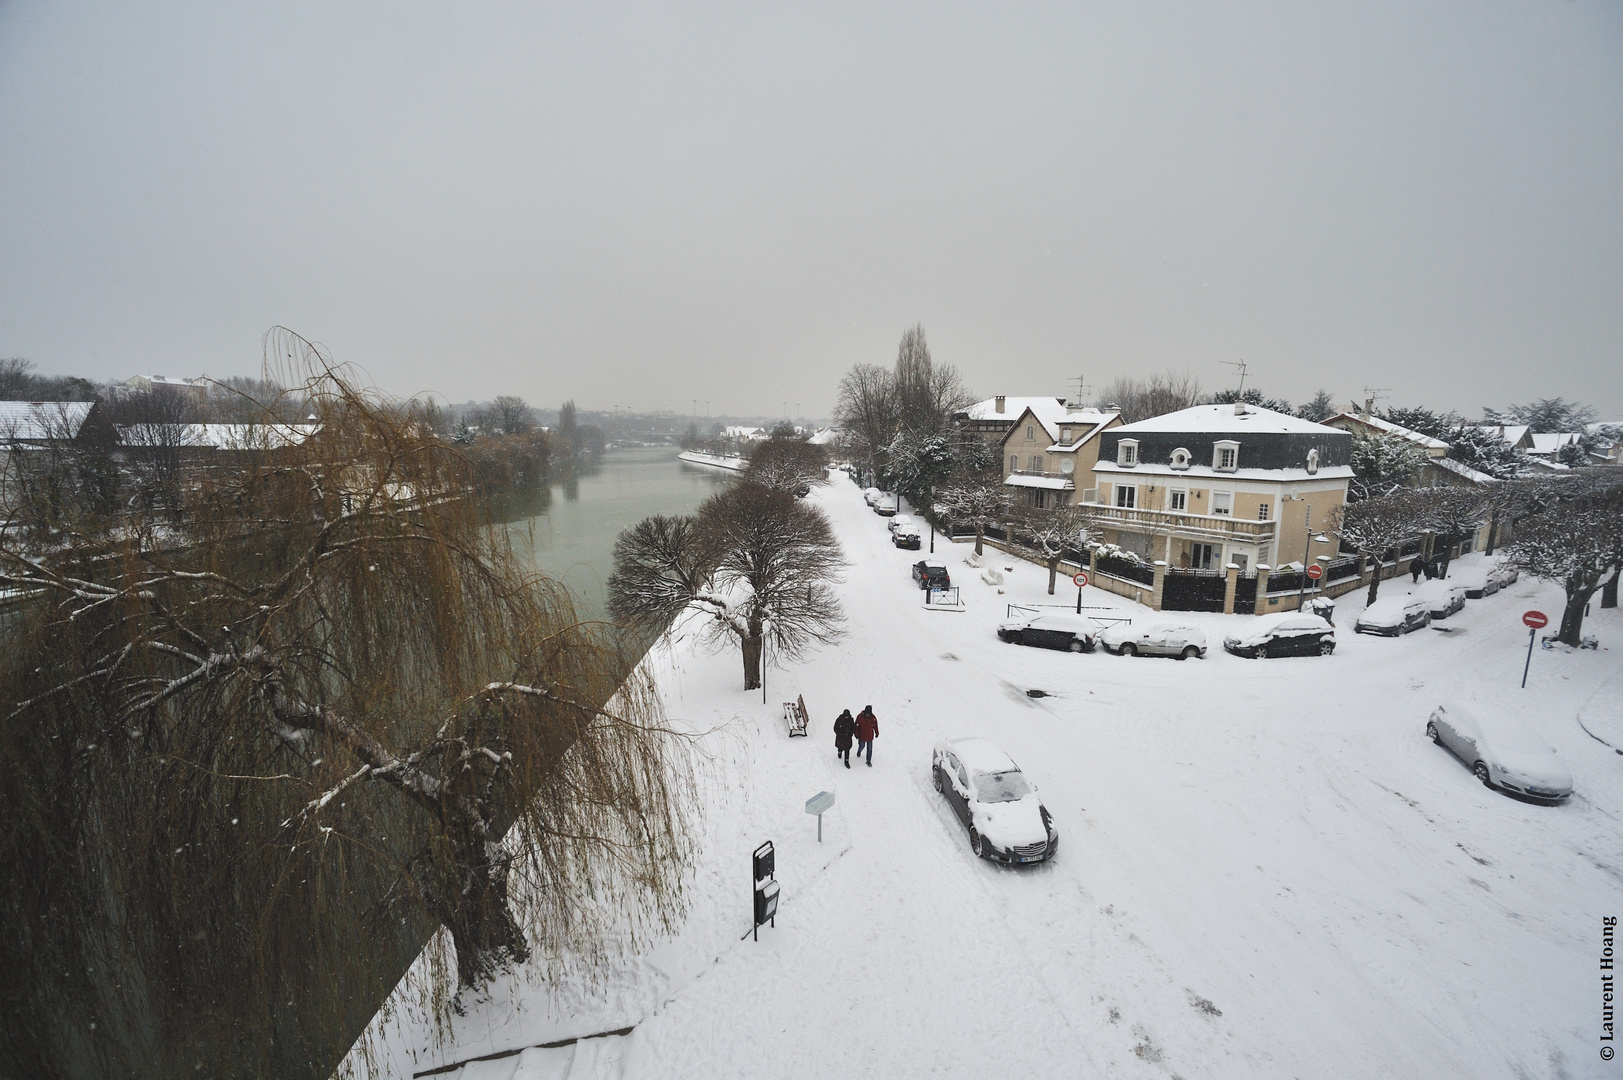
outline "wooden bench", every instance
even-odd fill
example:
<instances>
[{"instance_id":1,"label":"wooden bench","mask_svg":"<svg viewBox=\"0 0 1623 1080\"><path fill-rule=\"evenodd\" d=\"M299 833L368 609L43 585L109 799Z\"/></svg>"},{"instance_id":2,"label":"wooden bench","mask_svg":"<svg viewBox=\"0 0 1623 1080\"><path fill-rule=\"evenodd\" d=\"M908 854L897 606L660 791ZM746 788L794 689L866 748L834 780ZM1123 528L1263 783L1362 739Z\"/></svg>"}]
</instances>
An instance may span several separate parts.
<instances>
[{"instance_id":1,"label":"wooden bench","mask_svg":"<svg viewBox=\"0 0 1623 1080\"><path fill-rule=\"evenodd\" d=\"M797 700L783 703L783 715L788 727L788 733L790 737L798 736L808 736L809 715L802 695L797 695Z\"/></svg>"}]
</instances>

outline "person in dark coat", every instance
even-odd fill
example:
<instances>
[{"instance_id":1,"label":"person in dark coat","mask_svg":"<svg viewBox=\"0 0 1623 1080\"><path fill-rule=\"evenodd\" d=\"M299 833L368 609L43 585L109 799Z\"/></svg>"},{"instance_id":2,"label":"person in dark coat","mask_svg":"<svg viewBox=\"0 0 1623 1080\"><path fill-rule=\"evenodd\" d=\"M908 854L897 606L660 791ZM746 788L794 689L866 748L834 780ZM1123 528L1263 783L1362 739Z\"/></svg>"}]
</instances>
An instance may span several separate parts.
<instances>
[{"instance_id":1,"label":"person in dark coat","mask_svg":"<svg viewBox=\"0 0 1623 1080\"><path fill-rule=\"evenodd\" d=\"M835 743L837 756L844 758L846 768L850 769L850 753L853 737L859 727L847 708L840 715L834 723Z\"/></svg>"},{"instance_id":2,"label":"person in dark coat","mask_svg":"<svg viewBox=\"0 0 1623 1080\"><path fill-rule=\"evenodd\" d=\"M1412 580L1416 585L1424 569L1424 562L1418 555L1412 560L1410 569L1412 576Z\"/></svg>"},{"instance_id":3,"label":"person in dark coat","mask_svg":"<svg viewBox=\"0 0 1623 1080\"><path fill-rule=\"evenodd\" d=\"M867 766L872 767L873 743L878 733L878 722L871 705L866 705L856 718L855 726L858 743L857 751L860 758L866 750Z\"/></svg>"}]
</instances>

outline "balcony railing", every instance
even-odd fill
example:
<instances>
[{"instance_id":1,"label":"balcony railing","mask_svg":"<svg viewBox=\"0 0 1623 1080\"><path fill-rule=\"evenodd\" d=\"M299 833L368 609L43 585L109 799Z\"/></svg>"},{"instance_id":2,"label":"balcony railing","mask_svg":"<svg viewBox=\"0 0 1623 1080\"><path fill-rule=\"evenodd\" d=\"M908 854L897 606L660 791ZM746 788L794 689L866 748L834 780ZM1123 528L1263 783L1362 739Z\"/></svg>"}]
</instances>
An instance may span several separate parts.
<instances>
[{"instance_id":1,"label":"balcony railing","mask_svg":"<svg viewBox=\"0 0 1623 1080\"><path fill-rule=\"evenodd\" d=\"M1092 508L1107 518L1108 523L1139 527L1159 531L1170 531L1220 536L1226 539L1259 543L1271 541L1275 534L1276 522L1231 517L1226 515L1200 515L1187 513L1119 507L1095 504Z\"/></svg>"},{"instance_id":2,"label":"balcony railing","mask_svg":"<svg viewBox=\"0 0 1623 1080\"><path fill-rule=\"evenodd\" d=\"M1058 470L1040 469L1032 469L1021 467L1010 470L1009 476L1020 476L1043 477L1063 479L1067 481L1074 481L1074 473L1066 473Z\"/></svg>"}]
</instances>

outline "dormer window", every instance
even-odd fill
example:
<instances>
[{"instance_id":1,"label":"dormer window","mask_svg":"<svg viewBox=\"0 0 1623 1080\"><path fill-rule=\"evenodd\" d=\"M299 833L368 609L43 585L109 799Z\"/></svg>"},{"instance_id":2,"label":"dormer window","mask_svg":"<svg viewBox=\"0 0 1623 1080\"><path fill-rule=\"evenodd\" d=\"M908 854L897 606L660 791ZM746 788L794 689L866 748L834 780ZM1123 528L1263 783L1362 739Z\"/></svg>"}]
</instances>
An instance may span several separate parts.
<instances>
[{"instance_id":1,"label":"dormer window","mask_svg":"<svg viewBox=\"0 0 1623 1080\"><path fill-rule=\"evenodd\" d=\"M1134 467L1138 462L1138 441L1131 439L1122 439L1118 444L1118 451L1117 464L1124 467Z\"/></svg>"},{"instance_id":2,"label":"dormer window","mask_svg":"<svg viewBox=\"0 0 1623 1080\"><path fill-rule=\"evenodd\" d=\"M1171 452L1171 468L1178 470L1188 470L1191 465L1192 455L1188 449L1180 447Z\"/></svg>"},{"instance_id":3,"label":"dormer window","mask_svg":"<svg viewBox=\"0 0 1623 1080\"><path fill-rule=\"evenodd\" d=\"M1062 429L1062 441L1068 445L1072 440L1072 429L1068 427Z\"/></svg>"},{"instance_id":4,"label":"dormer window","mask_svg":"<svg viewBox=\"0 0 1623 1080\"><path fill-rule=\"evenodd\" d=\"M1306 470L1311 475L1316 474L1318 470L1320 457L1318 449L1314 448L1307 453Z\"/></svg>"},{"instance_id":5,"label":"dormer window","mask_svg":"<svg viewBox=\"0 0 1623 1080\"><path fill-rule=\"evenodd\" d=\"M1212 468L1217 471L1235 471L1238 466L1238 454L1240 445L1237 441L1227 440L1215 441Z\"/></svg>"}]
</instances>

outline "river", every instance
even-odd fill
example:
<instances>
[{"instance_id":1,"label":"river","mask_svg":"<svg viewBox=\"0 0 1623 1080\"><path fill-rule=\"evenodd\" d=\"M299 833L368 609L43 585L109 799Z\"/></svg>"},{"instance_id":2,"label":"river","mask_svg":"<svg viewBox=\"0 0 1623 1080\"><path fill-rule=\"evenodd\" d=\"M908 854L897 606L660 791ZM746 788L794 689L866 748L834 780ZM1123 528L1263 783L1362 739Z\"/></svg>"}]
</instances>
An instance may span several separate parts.
<instances>
[{"instance_id":1,"label":"river","mask_svg":"<svg viewBox=\"0 0 1623 1080\"><path fill-rule=\"evenodd\" d=\"M606 612L605 582L612 568L612 551L619 532L654 514L676 515L692 513L705 498L724 487L735 475L721 470L678 462L676 446L622 448L606 451L593 471L568 480L553 479L545 497L531 500L509 523L516 553L539 571L565 584L576 601L578 615L584 619L602 619Z\"/></svg>"}]
</instances>

